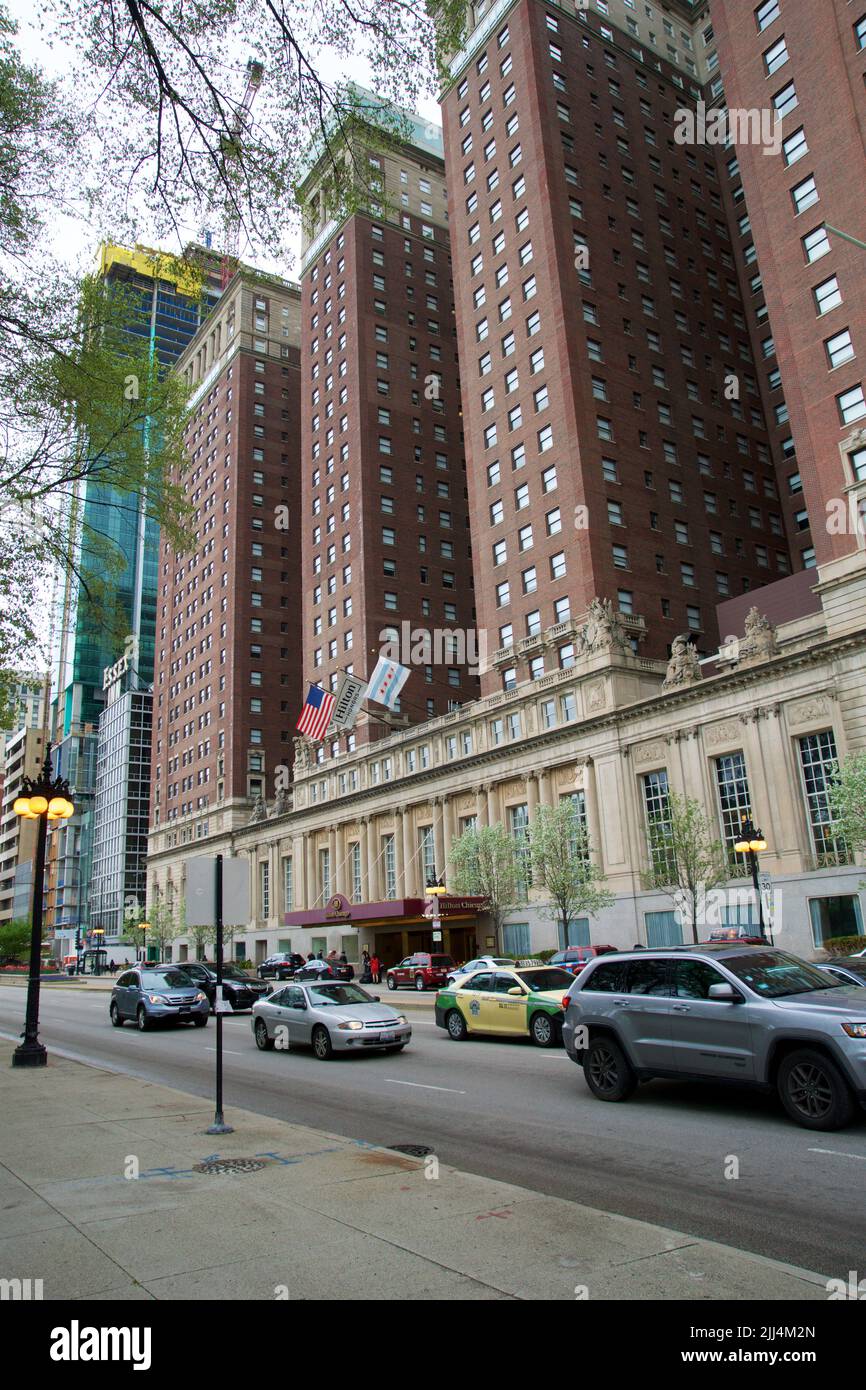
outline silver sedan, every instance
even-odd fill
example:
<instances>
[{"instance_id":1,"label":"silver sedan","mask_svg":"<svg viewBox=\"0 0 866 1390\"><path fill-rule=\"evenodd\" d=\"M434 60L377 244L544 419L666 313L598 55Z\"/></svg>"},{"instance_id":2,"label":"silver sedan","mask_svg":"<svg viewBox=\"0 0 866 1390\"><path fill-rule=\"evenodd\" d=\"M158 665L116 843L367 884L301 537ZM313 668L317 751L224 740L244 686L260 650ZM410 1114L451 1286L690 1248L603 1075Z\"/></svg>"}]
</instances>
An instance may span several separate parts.
<instances>
[{"instance_id":1,"label":"silver sedan","mask_svg":"<svg viewBox=\"0 0 866 1390\"><path fill-rule=\"evenodd\" d=\"M373 1049L389 1052L400 1052L411 1039L411 1027L406 1017L353 983L334 981L291 983L255 1003L252 1010L251 1024L256 1043L261 1051L276 1047L285 1050L294 1045L311 1046L317 1059L328 1060L336 1052L357 1052Z\"/></svg>"}]
</instances>

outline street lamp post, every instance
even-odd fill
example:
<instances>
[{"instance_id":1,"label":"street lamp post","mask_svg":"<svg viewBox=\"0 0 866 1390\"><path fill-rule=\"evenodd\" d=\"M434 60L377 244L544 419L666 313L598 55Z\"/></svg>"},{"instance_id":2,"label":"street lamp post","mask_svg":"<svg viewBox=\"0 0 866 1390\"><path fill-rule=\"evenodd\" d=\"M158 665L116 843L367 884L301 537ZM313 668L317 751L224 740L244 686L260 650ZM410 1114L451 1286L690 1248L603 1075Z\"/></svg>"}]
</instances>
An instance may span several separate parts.
<instances>
[{"instance_id":1,"label":"street lamp post","mask_svg":"<svg viewBox=\"0 0 866 1390\"><path fill-rule=\"evenodd\" d=\"M760 936L766 941L766 933L762 901L758 875L758 854L768 847L761 831L756 829L750 816L743 815L741 823L741 836L734 846L735 851L747 855L758 907Z\"/></svg>"},{"instance_id":2,"label":"street lamp post","mask_svg":"<svg viewBox=\"0 0 866 1390\"><path fill-rule=\"evenodd\" d=\"M41 1066L47 1064L47 1051L38 1036L45 856L48 822L68 819L74 812L67 780L52 776L49 744L40 776L35 779L23 778L22 795L15 800L13 809L23 820L38 820L36 852L34 863L29 976L23 1042L14 1050L12 1066Z\"/></svg>"}]
</instances>

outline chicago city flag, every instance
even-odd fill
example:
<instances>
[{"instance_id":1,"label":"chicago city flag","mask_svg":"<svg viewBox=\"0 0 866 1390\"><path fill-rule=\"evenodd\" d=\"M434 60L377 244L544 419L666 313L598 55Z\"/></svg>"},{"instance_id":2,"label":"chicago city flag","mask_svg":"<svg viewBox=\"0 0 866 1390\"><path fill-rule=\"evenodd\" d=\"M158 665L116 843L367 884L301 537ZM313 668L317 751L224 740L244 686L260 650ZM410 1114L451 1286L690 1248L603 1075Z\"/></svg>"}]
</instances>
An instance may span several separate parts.
<instances>
[{"instance_id":1,"label":"chicago city flag","mask_svg":"<svg viewBox=\"0 0 866 1390\"><path fill-rule=\"evenodd\" d=\"M377 664L367 686L366 697L391 709L395 707L400 691L410 673L409 669L382 656Z\"/></svg>"},{"instance_id":2,"label":"chicago city flag","mask_svg":"<svg viewBox=\"0 0 866 1390\"><path fill-rule=\"evenodd\" d=\"M315 684L310 686L296 727L302 733L315 740L322 740L329 725L336 697Z\"/></svg>"}]
</instances>

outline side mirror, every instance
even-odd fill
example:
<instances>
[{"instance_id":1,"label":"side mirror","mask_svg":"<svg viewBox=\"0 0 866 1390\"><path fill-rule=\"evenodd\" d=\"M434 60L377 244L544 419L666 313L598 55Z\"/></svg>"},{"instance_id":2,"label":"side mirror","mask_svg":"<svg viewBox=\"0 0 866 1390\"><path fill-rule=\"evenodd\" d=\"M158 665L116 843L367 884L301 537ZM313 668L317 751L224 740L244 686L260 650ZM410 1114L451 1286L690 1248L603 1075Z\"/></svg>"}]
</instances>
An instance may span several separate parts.
<instances>
[{"instance_id":1,"label":"side mirror","mask_svg":"<svg viewBox=\"0 0 866 1390\"><path fill-rule=\"evenodd\" d=\"M510 996L523 996L523 990L518 986L514 986L509 988L507 992Z\"/></svg>"},{"instance_id":2,"label":"side mirror","mask_svg":"<svg viewBox=\"0 0 866 1390\"><path fill-rule=\"evenodd\" d=\"M708 996L709 1000L714 1000L732 1003L737 1003L742 1002L742 995L730 984L726 982L722 983L712 984L709 989Z\"/></svg>"}]
</instances>

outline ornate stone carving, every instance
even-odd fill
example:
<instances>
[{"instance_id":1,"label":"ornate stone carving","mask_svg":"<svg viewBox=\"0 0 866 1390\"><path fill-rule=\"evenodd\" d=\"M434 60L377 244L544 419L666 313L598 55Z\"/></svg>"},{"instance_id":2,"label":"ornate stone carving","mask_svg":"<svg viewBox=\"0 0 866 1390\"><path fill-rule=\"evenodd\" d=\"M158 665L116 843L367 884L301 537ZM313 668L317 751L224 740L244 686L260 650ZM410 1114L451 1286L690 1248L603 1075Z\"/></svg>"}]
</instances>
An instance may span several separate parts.
<instances>
[{"instance_id":1,"label":"ornate stone carving","mask_svg":"<svg viewBox=\"0 0 866 1390\"><path fill-rule=\"evenodd\" d=\"M679 635L673 639L671 654L662 687L665 691L689 685L702 679L702 674L696 649L687 635Z\"/></svg>"},{"instance_id":2,"label":"ornate stone carving","mask_svg":"<svg viewBox=\"0 0 866 1390\"><path fill-rule=\"evenodd\" d=\"M729 720L723 723L708 726L705 731L705 738L707 743L712 746L716 746L726 743L738 741L740 737L740 730L735 720Z\"/></svg>"},{"instance_id":3,"label":"ornate stone carving","mask_svg":"<svg viewBox=\"0 0 866 1390\"><path fill-rule=\"evenodd\" d=\"M621 616L608 598L600 599L596 597L589 604L586 621L576 634L575 639L576 655L580 656L604 650L618 651L629 656L634 655Z\"/></svg>"},{"instance_id":4,"label":"ornate stone carving","mask_svg":"<svg viewBox=\"0 0 866 1390\"><path fill-rule=\"evenodd\" d=\"M255 799L249 821L249 825L265 821L268 817L267 806L263 797L260 795Z\"/></svg>"},{"instance_id":5,"label":"ornate stone carving","mask_svg":"<svg viewBox=\"0 0 866 1390\"><path fill-rule=\"evenodd\" d=\"M593 711L599 709L604 708L607 703L607 694L604 681L596 681L587 685L586 690L586 707L588 711Z\"/></svg>"},{"instance_id":6,"label":"ornate stone carving","mask_svg":"<svg viewBox=\"0 0 866 1390\"><path fill-rule=\"evenodd\" d=\"M817 694L787 706L789 724L801 724L828 718L831 713L830 704L825 694Z\"/></svg>"},{"instance_id":7,"label":"ornate stone carving","mask_svg":"<svg viewBox=\"0 0 866 1390\"><path fill-rule=\"evenodd\" d=\"M779 651L775 627L766 616L760 613L754 605L746 616L744 637L740 640L738 650L738 667L749 665L768 660L777 655Z\"/></svg>"},{"instance_id":8,"label":"ornate stone carving","mask_svg":"<svg viewBox=\"0 0 866 1390\"><path fill-rule=\"evenodd\" d=\"M271 812L271 818L275 818L287 813L292 807L291 800L286 789L281 787L277 792L276 797Z\"/></svg>"},{"instance_id":9,"label":"ornate stone carving","mask_svg":"<svg viewBox=\"0 0 866 1390\"><path fill-rule=\"evenodd\" d=\"M641 764L665 762L667 755L666 743L662 739L632 748L632 755L636 764Z\"/></svg>"},{"instance_id":10,"label":"ornate stone carving","mask_svg":"<svg viewBox=\"0 0 866 1390\"><path fill-rule=\"evenodd\" d=\"M298 773L310 771L313 765L312 749L313 745L311 740L304 736L295 736L293 740L294 750L294 773Z\"/></svg>"}]
</instances>

